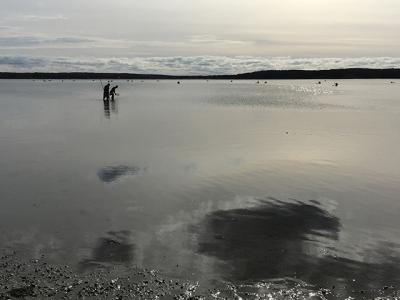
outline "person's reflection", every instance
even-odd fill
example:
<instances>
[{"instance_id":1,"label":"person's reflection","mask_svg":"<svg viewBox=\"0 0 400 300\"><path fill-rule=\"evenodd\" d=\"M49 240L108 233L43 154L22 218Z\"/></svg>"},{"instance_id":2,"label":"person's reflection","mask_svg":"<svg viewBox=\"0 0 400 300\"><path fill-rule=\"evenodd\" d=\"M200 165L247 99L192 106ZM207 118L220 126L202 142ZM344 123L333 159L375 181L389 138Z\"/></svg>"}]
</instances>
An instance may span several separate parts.
<instances>
[{"instance_id":1,"label":"person's reflection","mask_svg":"<svg viewBox=\"0 0 400 300\"><path fill-rule=\"evenodd\" d=\"M111 100L111 111L115 114L119 113L118 112L118 105L117 100L113 100L112 102Z\"/></svg>"},{"instance_id":2,"label":"person's reflection","mask_svg":"<svg viewBox=\"0 0 400 300\"><path fill-rule=\"evenodd\" d=\"M111 118L110 117L110 104L109 100L105 100L104 102L103 100L104 110L104 114L107 119Z\"/></svg>"}]
</instances>

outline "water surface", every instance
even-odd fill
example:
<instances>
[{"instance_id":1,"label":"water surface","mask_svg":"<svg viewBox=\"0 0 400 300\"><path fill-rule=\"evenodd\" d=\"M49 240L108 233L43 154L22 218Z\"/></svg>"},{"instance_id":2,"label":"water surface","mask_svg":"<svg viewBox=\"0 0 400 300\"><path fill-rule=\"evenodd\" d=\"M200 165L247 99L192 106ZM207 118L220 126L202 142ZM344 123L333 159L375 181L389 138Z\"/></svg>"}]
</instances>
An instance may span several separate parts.
<instances>
[{"instance_id":1,"label":"water surface","mask_svg":"<svg viewBox=\"0 0 400 300\"><path fill-rule=\"evenodd\" d=\"M388 80L345 80L334 88L330 80L318 85L313 81L233 81L183 81L179 86L173 81L118 81L120 95L114 104L101 102L101 86L99 81L20 81L2 80L0 84L0 191L0 246L17 250L28 258L44 256L55 263L68 263L82 273L93 268L115 265L160 269L167 275L199 281L205 288L230 283L237 292L267 294L301 285L307 290L327 288L338 298L373 296L400 289L400 200L400 84L390 84Z\"/></svg>"}]
</instances>

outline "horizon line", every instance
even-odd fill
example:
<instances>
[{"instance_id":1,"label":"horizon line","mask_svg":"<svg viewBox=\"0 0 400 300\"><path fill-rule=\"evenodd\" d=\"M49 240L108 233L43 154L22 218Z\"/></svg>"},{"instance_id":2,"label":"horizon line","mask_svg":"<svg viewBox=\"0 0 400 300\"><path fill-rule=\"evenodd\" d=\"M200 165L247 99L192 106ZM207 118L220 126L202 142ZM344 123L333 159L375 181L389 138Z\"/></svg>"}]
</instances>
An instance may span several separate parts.
<instances>
[{"instance_id":1,"label":"horizon line","mask_svg":"<svg viewBox=\"0 0 400 300\"><path fill-rule=\"evenodd\" d=\"M0 79L388 79L392 78L395 79L400 78L400 68L339 68L335 69L323 69L319 70L301 69L264 70L249 72L233 74L205 75L172 75L166 74L144 73L112 72L86 72L82 71L72 72L0 72Z\"/></svg>"}]
</instances>

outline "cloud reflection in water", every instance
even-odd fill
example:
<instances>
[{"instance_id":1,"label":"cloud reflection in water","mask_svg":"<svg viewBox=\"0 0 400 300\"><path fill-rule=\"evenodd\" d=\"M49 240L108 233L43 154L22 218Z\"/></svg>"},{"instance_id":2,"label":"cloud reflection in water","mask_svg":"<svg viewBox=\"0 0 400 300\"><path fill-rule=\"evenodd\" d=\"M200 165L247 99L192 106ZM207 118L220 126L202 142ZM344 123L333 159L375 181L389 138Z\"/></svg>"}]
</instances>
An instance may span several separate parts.
<instances>
[{"instance_id":1,"label":"cloud reflection in water","mask_svg":"<svg viewBox=\"0 0 400 300\"><path fill-rule=\"evenodd\" d=\"M288 276L300 271L308 258L305 252L305 242L321 238L337 239L340 227L338 218L328 213L321 208L307 203L297 202L266 201L259 206L251 208L236 209L225 211L217 211L208 215L200 226L199 247L198 251L205 254L215 256L225 261L230 261L234 268L233 277L241 279Z\"/></svg>"},{"instance_id":2,"label":"cloud reflection in water","mask_svg":"<svg viewBox=\"0 0 400 300\"><path fill-rule=\"evenodd\" d=\"M284 202L271 200L260 201L260 205L255 207L216 211L209 214L198 224L191 229L198 235L197 252L209 256L214 257L224 263L220 270L224 279L235 282L260 282L288 278L296 278L319 287L341 287L342 293L349 293L353 290L369 289L369 291L400 282L400 259L396 250L392 246L383 244L377 249L370 250L367 254L365 249L359 249L365 259L361 261L347 257L341 257L337 252L334 245L338 241L341 228L340 219L328 212L315 201L305 203L298 201Z\"/></svg>"}]
</instances>

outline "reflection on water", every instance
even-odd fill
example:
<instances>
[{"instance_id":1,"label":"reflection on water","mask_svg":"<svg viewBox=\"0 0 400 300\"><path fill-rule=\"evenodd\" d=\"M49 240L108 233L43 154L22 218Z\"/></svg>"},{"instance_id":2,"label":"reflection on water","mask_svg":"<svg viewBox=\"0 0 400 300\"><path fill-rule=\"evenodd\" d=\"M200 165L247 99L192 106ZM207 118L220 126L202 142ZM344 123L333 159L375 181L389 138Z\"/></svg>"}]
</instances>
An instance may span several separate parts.
<instances>
[{"instance_id":1,"label":"reflection on water","mask_svg":"<svg viewBox=\"0 0 400 300\"><path fill-rule=\"evenodd\" d=\"M322 208L312 204L298 201L294 202L284 202L271 200L261 202L259 206L248 208L217 211L210 213L198 227L200 233L198 251L207 255L211 255L228 262L231 268L227 278L245 280L255 280L271 278L295 277L299 274L310 273L305 271L308 267L311 271L319 262L319 247L323 245L325 239L337 240L340 228L340 220Z\"/></svg>"},{"instance_id":2,"label":"reflection on water","mask_svg":"<svg viewBox=\"0 0 400 300\"><path fill-rule=\"evenodd\" d=\"M110 101L106 100L104 102L103 100L104 112L104 116L108 119L109 119L111 114L110 111Z\"/></svg>"},{"instance_id":3,"label":"reflection on water","mask_svg":"<svg viewBox=\"0 0 400 300\"><path fill-rule=\"evenodd\" d=\"M119 113L118 112L118 100L114 100L110 102L111 106L111 111L115 114Z\"/></svg>"},{"instance_id":4,"label":"reflection on water","mask_svg":"<svg viewBox=\"0 0 400 300\"><path fill-rule=\"evenodd\" d=\"M106 183L110 183L115 181L124 176L128 176L137 175L141 170L141 168L133 166L130 166L121 165L117 166L108 166L103 168L98 171L98 175L99 179Z\"/></svg>"},{"instance_id":5,"label":"reflection on water","mask_svg":"<svg viewBox=\"0 0 400 300\"><path fill-rule=\"evenodd\" d=\"M334 288L335 292L356 297L351 291L381 289L385 286L400 286L399 274L400 240L399 235L400 153L400 116L399 87L382 80L341 81L337 89L328 81L316 86L314 81L272 81L265 85L257 85L252 81L189 81L178 86L175 81L119 83L123 92L115 102L99 103L98 97L102 92L96 82L80 81L49 82L1 81L0 146L0 247L25 248L27 257L45 257L62 264L68 263L83 270L95 266L124 265L160 269L172 276L189 277L210 287L227 281L241 291L289 290L299 280L314 287Z\"/></svg>"},{"instance_id":6,"label":"reflection on water","mask_svg":"<svg viewBox=\"0 0 400 300\"><path fill-rule=\"evenodd\" d=\"M104 102L103 100L103 104L104 114L105 118L110 119L111 117L111 112L114 114L118 114L118 100L110 101L112 100L105 100Z\"/></svg>"},{"instance_id":7,"label":"reflection on water","mask_svg":"<svg viewBox=\"0 0 400 300\"><path fill-rule=\"evenodd\" d=\"M206 255L215 257L225 262L226 266L221 269L226 279L235 282L239 281L272 283L278 280L298 279L318 287L331 288L343 296L353 290L365 294L382 289L386 285L394 284L400 280L400 258L396 248L388 244L383 244L368 253L364 253L364 257L373 261L360 261L345 258L335 255L335 248L334 244L329 245L325 239L337 240L340 233L340 220L314 203L271 201L260 201L260 205L246 209L237 209L216 211L207 215L202 222L194 227L198 235L198 252ZM250 289L257 293L261 292L257 284ZM244 289L248 291L251 286L247 285ZM327 247L332 253L326 252ZM268 290L264 285L264 291Z\"/></svg>"},{"instance_id":8,"label":"reflection on water","mask_svg":"<svg viewBox=\"0 0 400 300\"><path fill-rule=\"evenodd\" d=\"M134 255L134 251L135 247L130 240L130 231L110 231L107 237L100 238L92 252L91 258L82 260L79 264L80 270L83 271L87 269L95 266L111 264L128 264L133 261Z\"/></svg>"},{"instance_id":9,"label":"reflection on water","mask_svg":"<svg viewBox=\"0 0 400 300\"><path fill-rule=\"evenodd\" d=\"M285 277L294 275L307 265L307 260L313 259L313 253L309 253L307 246L312 246L311 242L317 241L321 238L337 239L340 226L338 218L331 215L319 207L301 202L288 203L272 201L253 208L217 211L206 216L203 224L199 226L201 233L199 237L199 252L215 256L224 260L228 260L234 271L227 276L240 279L256 279Z\"/></svg>"},{"instance_id":10,"label":"reflection on water","mask_svg":"<svg viewBox=\"0 0 400 300\"><path fill-rule=\"evenodd\" d=\"M224 92L224 90L220 90L205 101L211 104L215 104L225 106L264 106L274 108L296 108L316 110L325 109L345 109L349 110L354 108L349 103L345 104L339 103L326 103L319 101L318 96L324 95L327 96L334 94L329 90L319 88L294 85L283 85L278 87L274 86L269 86L259 89L255 89L252 86L232 85L229 93ZM231 93L237 93L236 97L232 97Z\"/></svg>"}]
</instances>

